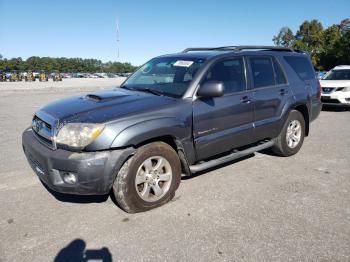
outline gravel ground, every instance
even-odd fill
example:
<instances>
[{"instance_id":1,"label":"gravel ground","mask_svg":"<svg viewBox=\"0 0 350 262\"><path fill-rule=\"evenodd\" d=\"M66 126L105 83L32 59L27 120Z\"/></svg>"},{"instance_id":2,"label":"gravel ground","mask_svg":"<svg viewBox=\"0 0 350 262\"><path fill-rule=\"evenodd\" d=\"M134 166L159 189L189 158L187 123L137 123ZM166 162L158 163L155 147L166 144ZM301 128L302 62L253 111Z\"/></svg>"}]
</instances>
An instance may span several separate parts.
<instances>
[{"instance_id":1,"label":"gravel ground","mask_svg":"<svg viewBox=\"0 0 350 262\"><path fill-rule=\"evenodd\" d=\"M301 151L295 156L288 158L275 157L268 152L255 154L240 161L183 180L173 201L162 207L149 212L131 215L120 210L109 197L83 197L52 194L45 189L31 170L25 159L21 147L21 132L29 125L32 115L40 106L59 98L94 89L90 81L85 81L70 86L38 89L30 92L18 90L28 88L20 87L16 91L2 90L0 96L0 261L54 261L65 261L65 255L75 256L73 261L81 261L84 251L85 259L93 258L109 262L111 257L114 261L350 261L350 116L350 111L323 111L318 119L312 124L310 137L306 139ZM114 79L109 85L95 80L100 88L116 85ZM5 89L1 82L0 89Z\"/></svg>"}]
</instances>

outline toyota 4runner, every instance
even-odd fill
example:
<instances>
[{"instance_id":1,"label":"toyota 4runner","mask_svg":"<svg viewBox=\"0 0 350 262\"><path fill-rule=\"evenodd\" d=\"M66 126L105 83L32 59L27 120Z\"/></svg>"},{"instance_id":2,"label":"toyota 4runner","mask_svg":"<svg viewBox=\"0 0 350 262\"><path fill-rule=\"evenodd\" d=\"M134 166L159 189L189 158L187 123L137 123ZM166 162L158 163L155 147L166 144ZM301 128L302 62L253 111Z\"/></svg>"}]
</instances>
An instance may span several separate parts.
<instances>
[{"instance_id":1,"label":"toyota 4runner","mask_svg":"<svg viewBox=\"0 0 350 262\"><path fill-rule=\"evenodd\" d=\"M55 191L72 194L99 195L113 193L119 206L127 212L142 212L161 205L172 199L183 175L187 176L270 147L279 156L290 156L296 154L302 146L304 137L308 136L310 123L319 115L322 105L320 101L321 91L308 55L288 48L264 46L230 46L215 48L189 48L180 53L156 57L142 66L118 88L68 98L51 103L35 113L31 126L23 132L22 138L24 151L29 163L42 182Z\"/></svg>"}]
</instances>

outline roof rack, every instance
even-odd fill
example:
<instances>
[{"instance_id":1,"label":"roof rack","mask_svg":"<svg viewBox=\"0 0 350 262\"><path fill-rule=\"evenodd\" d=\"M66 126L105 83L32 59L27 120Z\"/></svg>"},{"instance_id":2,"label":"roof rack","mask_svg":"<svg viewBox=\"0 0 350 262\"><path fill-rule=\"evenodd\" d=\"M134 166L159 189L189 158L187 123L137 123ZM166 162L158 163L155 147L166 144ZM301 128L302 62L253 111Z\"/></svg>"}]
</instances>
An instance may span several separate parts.
<instances>
[{"instance_id":1,"label":"roof rack","mask_svg":"<svg viewBox=\"0 0 350 262\"><path fill-rule=\"evenodd\" d=\"M252 50L279 51L295 52L296 51L289 47L275 46L259 46L251 45L247 45L245 46L230 46L216 47L212 47L204 48L206 47L192 48L188 48L182 51L184 53L186 53L192 51L233 51Z\"/></svg>"}]
</instances>

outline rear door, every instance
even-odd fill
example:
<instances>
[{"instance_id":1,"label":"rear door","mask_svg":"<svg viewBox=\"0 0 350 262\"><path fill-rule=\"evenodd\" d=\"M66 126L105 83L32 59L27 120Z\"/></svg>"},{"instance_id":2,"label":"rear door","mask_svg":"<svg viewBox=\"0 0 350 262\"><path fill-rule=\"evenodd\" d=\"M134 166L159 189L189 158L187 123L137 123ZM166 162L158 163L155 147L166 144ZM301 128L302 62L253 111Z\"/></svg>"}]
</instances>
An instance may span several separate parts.
<instances>
[{"instance_id":1,"label":"rear door","mask_svg":"<svg viewBox=\"0 0 350 262\"><path fill-rule=\"evenodd\" d=\"M250 75L252 80L251 89L253 99L254 121L254 125L255 127L253 136L255 141L258 141L262 139L276 136L279 124L279 121L282 115L283 107L290 95L290 91L286 76L285 75L279 62L272 56L249 56Z\"/></svg>"},{"instance_id":2,"label":"rear door","mask_svg":"<svg viewBox=\"0 0 350 262\"><path fill-rule=\"evenodd\" d=\"M309 116L311 121L318 116L322 106L322 104L320 100L321 96L321 88L319 82L316 77L316 75L309 57L305 54L291 54L287 56L284 56L284 59L288 65L294 72L297 78L293 87L293 93L295 97L296 101L307 104L309 108Z\"/></svg>"},{"instance_id":3,"label":"rear door","mask_svg":"<svg viewBox=\"0 0 350 262\"><path fill-rule=\"evenodd\" d=\"M224 82L225 89L224 96L212 98L197 98L193 104L193 132L198 161L212 156L249 143L251 140L253 125L253 116L251 98L247 91L247 86L245 65L243 57L237 57L218 61L211 67L202 79L201 84L213 80Z\"/></svg>"}]
</instances>

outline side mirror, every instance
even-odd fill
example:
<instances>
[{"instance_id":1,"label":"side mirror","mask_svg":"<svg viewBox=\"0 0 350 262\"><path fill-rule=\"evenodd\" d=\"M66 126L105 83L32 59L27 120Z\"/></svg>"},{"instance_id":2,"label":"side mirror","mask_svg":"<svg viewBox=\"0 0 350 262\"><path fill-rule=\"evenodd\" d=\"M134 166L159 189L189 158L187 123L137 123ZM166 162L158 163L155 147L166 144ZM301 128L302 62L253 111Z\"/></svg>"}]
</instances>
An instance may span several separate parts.
<instances>
[{"instance_id":1,"label":"side mirror","mask_svg":"<svg viewBox=\"0 0 350 262\"><path fill-rule=\"evenodd\" d=\"M219 81L210 81L206 82L202 85L200 87L197 93L197 96L202 97L219 97L223 96L224 92L224 83Z\"/></svg>"}]
</instances>

